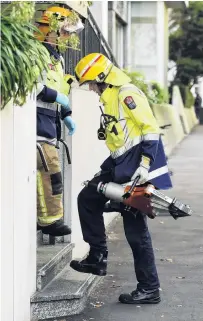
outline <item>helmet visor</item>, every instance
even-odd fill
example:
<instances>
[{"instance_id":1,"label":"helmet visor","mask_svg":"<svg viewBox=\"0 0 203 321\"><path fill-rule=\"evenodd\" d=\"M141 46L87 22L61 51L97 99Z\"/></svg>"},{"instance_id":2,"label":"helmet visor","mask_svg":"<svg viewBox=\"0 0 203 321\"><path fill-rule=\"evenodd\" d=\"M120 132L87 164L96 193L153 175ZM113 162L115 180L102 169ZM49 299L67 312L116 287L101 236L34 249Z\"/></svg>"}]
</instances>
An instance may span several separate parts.
<instances>
[{"instance_id":1,"label":"helmet visor","mask_svg":"<svg viewBox=\"0 0 203 321\"><path fill-rule=\"evenodd\" d=\"M70 33L79 33L84 29L84 25L82 23L80 19L74 24L69 22L68 19L63 19L65 20L59 23L60 25L60 32L72 34Z\"/></svg>"}]
</instances>

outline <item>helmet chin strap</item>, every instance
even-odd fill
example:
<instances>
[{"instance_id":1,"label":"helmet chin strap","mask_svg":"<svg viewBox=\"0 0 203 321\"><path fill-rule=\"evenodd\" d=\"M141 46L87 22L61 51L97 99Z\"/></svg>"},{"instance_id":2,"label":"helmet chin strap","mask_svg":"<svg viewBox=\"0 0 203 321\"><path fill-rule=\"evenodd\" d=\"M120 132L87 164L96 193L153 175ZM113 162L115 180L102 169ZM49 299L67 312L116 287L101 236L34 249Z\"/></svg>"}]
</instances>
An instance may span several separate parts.
<instances>
[{"instance_id":1,"label":"helmet chin strap","mask_svg":"<svg viewBox=\"0 0 203 321\"><path fill-rule=\"evenodd\" d=\"M99 91L101 95L104 91L109 85L103 82L104 83L97 83L97 86L99 90Z\"/></svg>"}]
</instances>

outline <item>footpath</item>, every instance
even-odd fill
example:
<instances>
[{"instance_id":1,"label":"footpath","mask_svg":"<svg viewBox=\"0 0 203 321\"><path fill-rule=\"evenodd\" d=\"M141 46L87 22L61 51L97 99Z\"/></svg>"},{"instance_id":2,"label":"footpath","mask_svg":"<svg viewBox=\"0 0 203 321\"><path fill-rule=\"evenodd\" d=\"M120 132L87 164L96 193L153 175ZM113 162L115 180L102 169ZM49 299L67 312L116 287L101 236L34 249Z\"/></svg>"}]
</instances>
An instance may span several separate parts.
<instances>
[{"instance_id":1,"label":"footpath","mask_svg":"<svg viewBox=\"0 0 203 321\"><path fill-rule=\"evenodd\" d=\"M182 218L176 221L171 217L148 220L152 238L161 285L162 302L157 305L145 305L141 306L131 305L123 305L118 302L119 294L125 292L130 292L136 288L136 280L133 268L133 260L131 252L124 235L122 224L122 218L118 217L114 222L110 230L108 239L109 253L108 275L96 286L91 294L86 308L82 314L70 317L65 320L70 321L158 321L203 321L203 126L198 126L194 130L173 152L169 159L169 167L173 170L174 174L172 178L174 187L171 191L166 191L166 195L175 196L192 207L194 213L192 217Z\"/></svg>"}]
</instances>

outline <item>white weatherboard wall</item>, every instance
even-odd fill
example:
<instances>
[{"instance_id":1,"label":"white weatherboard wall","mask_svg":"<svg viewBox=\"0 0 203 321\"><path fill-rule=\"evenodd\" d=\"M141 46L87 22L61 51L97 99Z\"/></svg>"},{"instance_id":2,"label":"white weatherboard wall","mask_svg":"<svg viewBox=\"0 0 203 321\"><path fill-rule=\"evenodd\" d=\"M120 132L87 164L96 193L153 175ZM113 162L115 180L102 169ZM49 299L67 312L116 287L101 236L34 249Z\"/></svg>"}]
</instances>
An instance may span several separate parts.
<instances>
[{"instance_id":1,"label":"white weatherboard wall","mask_svg":"<svg viewBox=\"0 0 203 321\"><path fill-rule=\"evenodd\" d=\"M30 321L30 296L35 292L36 284L36 112L35 97L33 96L28 99L26 104L21 107L8 104L3 111L0 111L1 123L1 283L1 321Z\"/></svg>"},{"instance_id":2,"label":"white weatherboard wall","mask_svg":"<svg viewBox=\"0 0 203 321\"><path fill-rule=\"evenodd\" d=\"M81 185L83 181L91 179L100 169L100 165L109 155L108 149L105 145L104 141L99 141L96 134L100 124L100 117L101 113L99 109L99 97L94 93L87 90L76 88L72 90L71 101L72 99L73 116L77 125L77 129L72 139L72 202L71 210L72 216L72 231L71 242L75 243L75 248L73 252L73 257L79 257L85 254L89 248L88 244L83 241L77 207L77 197L83 186ZM105 224L107 225L115 216L115 214L107 213L105 214Z\"/></svg>"}]
</instances>

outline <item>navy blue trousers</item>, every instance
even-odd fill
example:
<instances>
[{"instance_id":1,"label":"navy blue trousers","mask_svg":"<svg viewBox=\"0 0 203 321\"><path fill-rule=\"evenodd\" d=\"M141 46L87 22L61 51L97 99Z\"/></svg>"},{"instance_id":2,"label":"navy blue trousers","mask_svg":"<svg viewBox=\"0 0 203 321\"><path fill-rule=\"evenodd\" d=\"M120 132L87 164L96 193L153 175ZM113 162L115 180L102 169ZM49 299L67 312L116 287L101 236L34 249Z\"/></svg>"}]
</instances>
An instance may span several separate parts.
<instances>
[{"instance_id":1,"label":"navy blue trousers","mask_svg":"<svg viewBox=\"0 0 203 321\"><path fill-rule=\"evenodd\" d=\"M156 268L154 255L151 238L147 224L147 217L138 211L136 214L124 211L122 213L124 229L126 238L132 250L134 261L135 272L138 283L137 289L151 290L156 289L160 286ZM103 215L104 207L105 203L109 200L104 195L100 194L93 188L89 187L85 187L80 193L78 197L78 208L83 237L85 242L89 243L90 247L102 251L107 249L107 245ZM101 181L106 182L112 181L112 177L110 173L105 173L92 179L93 182L97 183Z\"/></svg>"}]
</instances>

